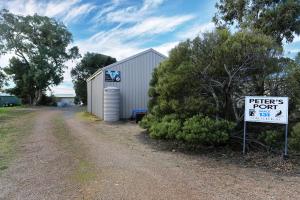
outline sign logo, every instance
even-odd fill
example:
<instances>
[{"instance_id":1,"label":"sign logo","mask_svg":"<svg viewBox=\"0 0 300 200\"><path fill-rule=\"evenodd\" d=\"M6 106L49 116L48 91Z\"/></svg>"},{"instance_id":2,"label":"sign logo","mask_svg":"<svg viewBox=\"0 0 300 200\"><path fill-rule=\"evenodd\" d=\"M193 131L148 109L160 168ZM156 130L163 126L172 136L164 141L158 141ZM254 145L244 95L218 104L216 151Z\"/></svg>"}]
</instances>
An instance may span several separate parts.
<instances>
[{"instance_id":1,"label":"sign logo","mask_svg":"<svg viewBox=\"0 0 300 200\"><path fill-rule=\"evenodd\" d=\"M105 81L108 82L120 82L121 80L121 76L120 71L106 70L105 71Z\"/></svg>"},{"instance_id":2,"label":"sign logo","mask_svg":"<svg viewBox=\"0 0 300 200\"><path fill-rule=\"evenodd\" d=\"M288 98L286 97L270 97L262 96L264 97L256 96L258 97L252 96L248 96L246 97L245 98L245 121L252 122L276 123L283 124L288 124Z\"/></svg>"}]
</instances>

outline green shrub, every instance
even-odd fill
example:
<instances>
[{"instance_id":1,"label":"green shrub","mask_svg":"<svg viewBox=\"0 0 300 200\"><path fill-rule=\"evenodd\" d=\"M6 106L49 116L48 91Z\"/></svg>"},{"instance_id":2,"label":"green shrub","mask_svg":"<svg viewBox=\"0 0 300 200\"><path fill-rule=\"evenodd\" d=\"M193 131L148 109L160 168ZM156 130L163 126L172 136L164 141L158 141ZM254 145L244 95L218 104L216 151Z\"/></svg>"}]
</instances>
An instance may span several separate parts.
<instances>
[{"instance_id":1,"label":"green shrub","mask_svg":"<svg viewBox=\"0 0 300 200\"><path fill-rule=\"evenodd\" d=\"M141 121L139 123L140 126L145 129L149 130L152 124L156 121L158 120L154 117L155 116L151 114L147 114L147 115L143 117Z\"/></svg>"},{"instance_id":2,"label":"green shrub","mask_svg":"<svg viewBox=\"0 0 300 200\"><path fill-rule=\"evenodd\" d=\"M300 151L300 123L297 123L292 129L290 143L290 145L293 150Z\"/></svg>"},{"instance_id":3,"label":"green shrub","mask_svg":"<svg viewBox=\"0 0 300 200\"><path fill-rule=\"evenodd\" d=\"M279 132L274 130L268 130L262 133L258 136L258 139L263 142L267 145L271 147L277 147L281 146L284 140L284 138L283 131Z\"/></svg>"},{"instance_id":4,"label":"green shrub","mask_svg":"<svg viewBox=\"0 0 300 200\"><path fill-rule=\"evenodd\" d=\"M153 123L152 124L149 130L150 134L150 135L152 138L169 139L175 139L177 134L179 134L181 131L181 121L177 119L176 120L176 115L167 115L161 120L163 121L157 121Z\"/></svg>"},{"instance_id":5,"label":"green shrub","mask_svg":"<svg viewBox=\"0 0 300 200\"><path fill-rule=\"evenodd\" d=\"M210 145L217 145L226 143L229 139L230 132L232 131L236 124L225 120L215 120L208 118L210 117L205 117L198 115L194 116L194 117L187 119L184 123L183 131L176 136L177 139L183 140L192 143L196 143Z\"/></svg>"}]
</instances>

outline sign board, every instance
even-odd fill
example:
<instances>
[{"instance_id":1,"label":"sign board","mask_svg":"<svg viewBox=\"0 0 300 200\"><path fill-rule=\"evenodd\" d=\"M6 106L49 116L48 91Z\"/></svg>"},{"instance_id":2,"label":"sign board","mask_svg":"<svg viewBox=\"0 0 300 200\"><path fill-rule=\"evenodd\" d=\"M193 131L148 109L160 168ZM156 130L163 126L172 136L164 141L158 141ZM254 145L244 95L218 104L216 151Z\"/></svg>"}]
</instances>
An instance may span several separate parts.
<instances>
[{"instance_id":1,"label":"sign board","mask_svg":"<svg viewBox=\"0 0 300 200\"><path fill-rule=\"evenodd\" d=\"M108 82L120 82L121 80L121 75L120 71L106 70L105 71L105 81Z\"/></svg>"},{"instance_id":2,"label":"sign board","mask_svg":"<svg viewBox=\"0 0 300 200\"><path fill-rule=\"evenodd\" d=\"M257 96L246 96L245 99L245 121L250 122L260 122L269 123L288 124L288 97L279 97Z\"/></svg>"}]
</instances>

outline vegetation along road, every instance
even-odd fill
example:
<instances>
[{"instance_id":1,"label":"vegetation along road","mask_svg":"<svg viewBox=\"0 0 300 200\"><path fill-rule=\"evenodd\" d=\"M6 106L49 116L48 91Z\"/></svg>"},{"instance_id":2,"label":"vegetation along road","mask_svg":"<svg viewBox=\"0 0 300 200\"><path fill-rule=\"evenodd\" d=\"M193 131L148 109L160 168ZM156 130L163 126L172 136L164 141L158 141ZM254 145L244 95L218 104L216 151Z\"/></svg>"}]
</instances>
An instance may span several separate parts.
<instances>
[{"instance_id":1,"label":"vegetation along road","mask_svg":"<svg viewBox=\"0 0 300 200\"><path fill-rule=\"evenodd\" d=\"M183 154L175 151L168 151L155 148L149 139L135 123L129 123L107 124L76 110L59 110L51 108L39 108L35 109L23 108L2 111L0 115L1 135L0 147L1 151L0 164L1 168L0 177L0 199L136 199L256 199L296 199L300 197L300 177L296 175L282 175L255 168L247 168L209 158L205 156Z\"/></svg>"}]
</instances>

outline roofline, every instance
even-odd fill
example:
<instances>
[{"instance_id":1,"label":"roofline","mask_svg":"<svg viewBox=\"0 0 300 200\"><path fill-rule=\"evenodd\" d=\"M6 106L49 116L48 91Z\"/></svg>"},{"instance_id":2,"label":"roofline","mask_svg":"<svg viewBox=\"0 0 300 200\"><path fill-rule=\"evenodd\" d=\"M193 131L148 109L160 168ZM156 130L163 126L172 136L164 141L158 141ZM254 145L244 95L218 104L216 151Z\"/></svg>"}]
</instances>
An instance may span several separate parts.
<instances>
[{"instance_id":1,"label":"roofline","mask_svg":"<svg viewBox=\"0 0 300 200\"><path fill-rule=\"evenodd\" d=\"M54 96L54 98L75 98L75 96Z\"/></svg>"},{"instance_id":2,"label":"roofline","mask_svg":"<svg viewBox=\"0 0 300 200\"><path fill-rule=\"evenodd\" d=\"M97 76L98 75L102 73L102 71L115 66L128 61L133 59L139 56L149 52L152 52L166 59L167 58L166 56L151 48L136 54L124 59L117 62L111 64L102 68L101 68L98 70L86 80L87 82L91 80Z\"/></svg>"}]
</instances>

